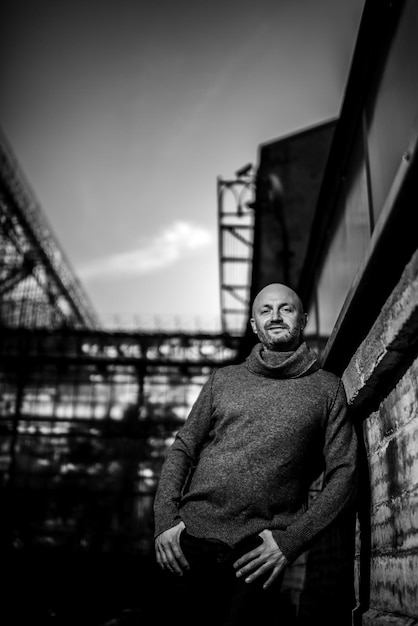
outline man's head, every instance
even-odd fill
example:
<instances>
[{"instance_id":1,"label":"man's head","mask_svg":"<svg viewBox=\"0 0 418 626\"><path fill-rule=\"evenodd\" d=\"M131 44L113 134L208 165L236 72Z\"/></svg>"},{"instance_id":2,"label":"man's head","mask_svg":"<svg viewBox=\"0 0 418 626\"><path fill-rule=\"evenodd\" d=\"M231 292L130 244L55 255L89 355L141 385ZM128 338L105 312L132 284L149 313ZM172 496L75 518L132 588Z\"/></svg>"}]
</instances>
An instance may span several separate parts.
<instances>
[{"instance_id":1,"label":"man's head","mask_svg":"<svg viewBox=\"0 0 418 626\"><path fill-rule=\"evenodd\" d=\"M296 349L302 341L302 335L307 321L307 317L303 310L302 302L297 294L284 284L274 283L268 285L261 290L253 301L251 325L254 332L258 335L259 339L267 349L277 351L290 351Z\"/></svg>"}]
</instances>

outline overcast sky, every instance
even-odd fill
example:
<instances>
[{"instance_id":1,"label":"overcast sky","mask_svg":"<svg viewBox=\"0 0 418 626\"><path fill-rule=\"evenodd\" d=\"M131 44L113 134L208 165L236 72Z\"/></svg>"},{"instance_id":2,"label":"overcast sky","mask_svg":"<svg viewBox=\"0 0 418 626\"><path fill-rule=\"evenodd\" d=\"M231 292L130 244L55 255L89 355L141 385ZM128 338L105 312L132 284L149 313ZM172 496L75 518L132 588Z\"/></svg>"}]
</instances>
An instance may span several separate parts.
<instances>
[{"instance_id":1,"label":"overcast sky","mask_svg":"<svg viewBox=\"0 0 418 626\"><path fill-rule=\"evenodd\" d=\"M256 163L258 145L336 117L339 113L363 7L361 0L5 0L1 2L0 51L0 124L47 217L53 231L100 317L107 323L115 314L128 323L136 316L147 325L154 314L167 323L177 315L187 324L213 327L219 318L216 176L228 177L248 162Z\"/></svg>"}]
</instances>

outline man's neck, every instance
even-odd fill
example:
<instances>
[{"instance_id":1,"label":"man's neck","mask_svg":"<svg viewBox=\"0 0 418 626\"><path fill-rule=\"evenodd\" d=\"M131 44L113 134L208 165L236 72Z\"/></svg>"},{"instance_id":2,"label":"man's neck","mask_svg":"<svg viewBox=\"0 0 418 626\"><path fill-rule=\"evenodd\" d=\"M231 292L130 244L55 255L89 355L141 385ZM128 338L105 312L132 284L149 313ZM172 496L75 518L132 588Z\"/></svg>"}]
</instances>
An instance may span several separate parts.
<instances>
[{"instance_id":1,"label":"man's neck","mask_svg":"<svg viewBox=\"0 0 418 626\"><path fill-rule=\"evenodd\" d=\"M294 353L294 350L289 350L284 347L283 346L283 350L278 350L276 349L272 350L264 346L262 350L260 355L264 362L269 365L276 365L282 363Z\"/></svg>"}]
</instances>

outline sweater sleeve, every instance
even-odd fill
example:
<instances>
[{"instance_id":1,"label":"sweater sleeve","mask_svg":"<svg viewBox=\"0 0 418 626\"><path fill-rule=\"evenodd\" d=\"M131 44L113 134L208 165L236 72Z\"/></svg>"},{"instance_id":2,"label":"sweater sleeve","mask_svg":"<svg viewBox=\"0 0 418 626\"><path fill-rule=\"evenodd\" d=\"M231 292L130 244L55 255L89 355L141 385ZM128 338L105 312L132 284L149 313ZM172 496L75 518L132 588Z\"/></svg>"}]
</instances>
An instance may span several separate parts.
<instances>
[{"instance_id":1,"label":"sweater sleeve","mask_svg":"<svg viewBox=\"0 0 418 626\"><path fill-rule=\"evenodd\" d=\"M354 426L349 418L345 391L341 381L340 381L327 421L325 428L323 455L325 463L323 484L323 488L308 509L283 531L279 530L273 531L273 535L278 545L289 561L292 561L309 547L315 538L335 520L339 514L352 504L356 495L357 487L357 465L358 445Z\"/></svg>"},{"instance_id":2,"label":"sweater sleeve","mask_svg":"<svg viewBox=\"0 0 418 626\"><path fill-rule=\"evenodd\" d=\"M185 423L177 434L164 462L154 500L155 537L164 531L176 525L181 519L178 509L183 491L188 480L190 473L195 466L201 449L205 442L211 427L212 405L212 383L214 376L214 372L203 387Z\"/></svg>"}]
</instances>

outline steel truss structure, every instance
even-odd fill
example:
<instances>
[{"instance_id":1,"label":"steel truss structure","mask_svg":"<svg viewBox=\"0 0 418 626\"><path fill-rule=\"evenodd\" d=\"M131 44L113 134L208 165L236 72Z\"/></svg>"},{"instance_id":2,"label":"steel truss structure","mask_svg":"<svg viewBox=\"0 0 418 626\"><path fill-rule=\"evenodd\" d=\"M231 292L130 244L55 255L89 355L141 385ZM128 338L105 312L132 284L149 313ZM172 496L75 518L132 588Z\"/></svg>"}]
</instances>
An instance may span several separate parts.
<instances>
[{"instance_id":1,"label":"steel truss structure","mask_svg":"<svg viewBox=\"0 0 418 626\"><path fill-rule=\"evenodd\" d=\"M24 176L11 149L4 138L0 134L0 248L1 252L0 275L0 324L11 326L25 326L33 328L43 326L56 328L61 326L78 327L98 327L98 319L88 298L77 279L63 251L54 237L35 196Z\"/></svg>"},{"instance_id":2,"label":"steel truss structure","mask_svg":"<svg viewBox=\"0 0 418 626\"><path fill-rule=\"evenodd\" d=\"M243 335L248 321L253 250L254 216L253 211L250 207L254 192L254 182L248 165L247 171L234 179L217 179L219 260L221 317L222 330L226 333Z\"/></svg>"},{"instance_id":3,"label":"steel truss structure","mask_svg":"<svg viewBox=\"0 0 418 626\"><path fill-rule=\"evenodd\" d=\"M8 512L8 528L3 534L13 546L28 550L46 546L58 549L149 554L153 546L152 504L161 466L168 447L211 372L218 367L235 361L239 339L212 334L187 335L93 331L88 329L51 331L9 328L0 333L0 352L4 358L0 367L0 431L2 435L0 453L2 510Z\"/></svg>"}]
</instances>

